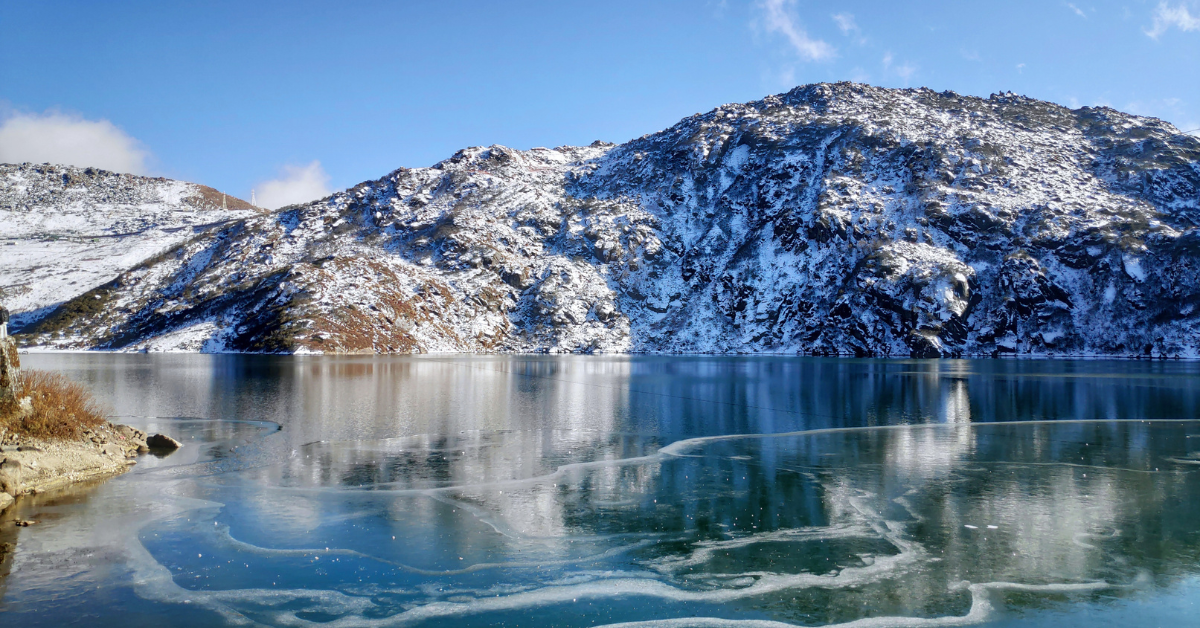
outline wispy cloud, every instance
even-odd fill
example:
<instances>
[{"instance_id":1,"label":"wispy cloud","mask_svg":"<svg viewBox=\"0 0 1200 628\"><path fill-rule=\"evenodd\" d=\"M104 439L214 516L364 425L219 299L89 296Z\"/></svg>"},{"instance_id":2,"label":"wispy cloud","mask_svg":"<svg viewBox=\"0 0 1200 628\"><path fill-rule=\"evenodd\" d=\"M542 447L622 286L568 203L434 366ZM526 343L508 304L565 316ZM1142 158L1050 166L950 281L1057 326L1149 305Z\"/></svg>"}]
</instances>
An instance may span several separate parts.
<instances>
[{"instance_id":1,"label":"wispy cloud","mask_svg":"<svg viewBox=\"0 0 1200 628\"><path fill-rule=\"evenodd\" d=\"M905 85L907 85L912 76L917 72L917 67L907 62L896 64L894 55L889 51L884 54L882 62L885 72L889 72L897 76L903 80Z\"/></svg>"},{"instance_id":2,"label":"wispy cloud","mask_svg":"<svg viewBox=\"0 0 1200 628\"><path fill-rule=\"evenodd\" d=\"M797 21L792 16L791 9L795 4L795 0L764 0L759 6L762 12L762 21L765 32L781 34L793 49L802 58L809 61L819 61L832 58L836 52L835 48L822 40L810 37Z\"/></svg>"},{"instance_id":3,"label":"wispy cloud","mask_svg":"<svg viewBox=\"0 0 1200 628\"><path fill-rule=\"evenodd\" d=\"M848 35L859 31L853 14L847 13L840 13L832 15L832 18L837 24L843 35Z\"/></svg>"},{"instance_id":4,"label":"wispy cloud","mask_svg":"<svg viewBox=\"0 0 1200 628\"><path fill-rule=\"evenodd\" d=\"M1175 27L1182 31L1200 31L1200 15L1194 17L1189 10L1188 6L1182 3L1172 6L1165 2L1160 2L1155 10L1152 27L1143 31L1155 40L1172 27Z\"/></svg>"},{"instance_id":5,"label":"wispy cloud","mask_svg":"<svg viewBox=\"0 0 1200 628\"><path fill-rule=\"evenodd\" d=\"M53 111L42 113L13 113L0 119L0 163L43 162L84 167L94 167L126 173L145 174L150 153L141 143L108 120L87 120L81 116Z\"/></svg>"},{"instance_id":6,"label":"wispy cloud","mask_svg":"<svg viewBox=\"0 0 1200 628\"><path fill-rule=\"evenodd\" d=\"M289 205L317 200L330 194L329 184L330 178L317 160L302 166L292 165L283 166L279 178L261 182L256 187L256 199L258 206L270 209L275 209Z\"/></svg>"},{"instance_id":7,"label":"wispy cloud","mask_svg":"<svg viewBox=\"0 0 1200 628\"><path fill-rule=\"evenodd\" d=\"M1023 70L1026 66L1026 64L1024 63L1020 63L1015 66L1018 72L1018 73L1023 74Z\"/></svg>"},{"instance_id":8,"label":"wispy cloud","mask_svg":"<svg viewBox=\"0 0 1200 628\"><path fill-rule=\"evenodd\" d=\"M844 12L835 14L831 16L844 36L849 37L858 45L866 45L867 39L858 25L853 14Z\"/></svg>"},{"instance_id":9,"label":"wispy cloud","mask_svg":"<svg viewBox=\"0 0 1200 628\"><path fill-rule=\"evenodd\" d=\"M1082 18L1087 19L1087 14L1081 9L1073 3L1066 3L1065 6L1071 10L1077 15Z\"/></svg>"}]
</instances>

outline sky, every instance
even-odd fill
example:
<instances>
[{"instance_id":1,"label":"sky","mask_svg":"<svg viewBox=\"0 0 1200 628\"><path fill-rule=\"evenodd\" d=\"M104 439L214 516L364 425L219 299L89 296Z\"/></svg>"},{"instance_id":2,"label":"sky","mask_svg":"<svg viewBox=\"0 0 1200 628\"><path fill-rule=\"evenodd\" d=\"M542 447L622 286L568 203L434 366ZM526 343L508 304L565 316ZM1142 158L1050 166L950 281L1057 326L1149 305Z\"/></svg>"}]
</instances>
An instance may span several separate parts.
<instances>
[{"instance_id":1,"label":"sky","mask_svg":"<svg viewBox=\"0 0 1200 628\"><path fill-rule=\"evenodd\" d=\"M464 147L499 144L521 149L631 140L726 103L751 101L804 84L848 79L887 87L927 87L980 96L1009 91L1070 106L1101 105L1168 120L1183 131L1200 130L1200 0L942 2L936 1L672 0L340 2L155 2L10 2L0 13L0 162L47 161L181 179L211 186L268 208L312 199L404 167L430 166Z\"/></svg>"}]
</instances>

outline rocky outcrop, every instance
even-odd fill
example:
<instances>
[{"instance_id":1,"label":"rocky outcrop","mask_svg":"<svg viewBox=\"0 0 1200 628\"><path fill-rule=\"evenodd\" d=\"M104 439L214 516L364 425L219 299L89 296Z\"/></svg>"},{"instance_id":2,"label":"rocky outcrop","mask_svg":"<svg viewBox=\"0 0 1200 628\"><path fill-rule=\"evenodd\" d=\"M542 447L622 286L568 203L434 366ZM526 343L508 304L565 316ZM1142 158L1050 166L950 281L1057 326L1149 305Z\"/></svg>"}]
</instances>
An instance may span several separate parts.
<instances>
[{"instance_id":1,"label":"rocky outcrop","mask_svg":"<svg viewBox=\"0 0 1200 628\"><path fill-rule=\"evenodd\" d=\"M21 411L20 378L20 364L17 343L8 333L9 311L0 305L0 420Z\"/></svg>"},{"instance_id":2,"label":"rocky outcrop","mask_svg":"<svg viewBox=\"0 0 1200 628\"><path fill-rule=\"evenodd\" d=\"M1161 121L1102 108L1071 109L1006 93L980 98L923 89L893 90L842 83L805 86L751 103L724 106L625 144L518 151L499 146L466 149L430 168L403 169L310 204L225 225L187 241L23 326L22 343L47 348L275 352L772 352L873 356L1058 355L1200 357L1200 141Z\"/></svg>"}]
</instances>

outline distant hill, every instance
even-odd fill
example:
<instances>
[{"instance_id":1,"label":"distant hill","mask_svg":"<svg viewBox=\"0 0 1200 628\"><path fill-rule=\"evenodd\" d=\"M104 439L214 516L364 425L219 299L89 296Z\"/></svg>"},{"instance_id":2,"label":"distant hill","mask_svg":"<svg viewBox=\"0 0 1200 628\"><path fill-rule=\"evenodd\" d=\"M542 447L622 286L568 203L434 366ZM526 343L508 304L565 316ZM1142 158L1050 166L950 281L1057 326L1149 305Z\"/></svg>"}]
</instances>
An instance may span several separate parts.
<instances>
[{"instance_id":1,"label":"distant hill","mask_svg":"<svg viewBox=\"0 0 1200 628\"><path fill-rule=\"evenodd\" d=\"M154 255L217 224L264 213L244 201L205 186L166 179L123 174L96 169L24 163L0 165L0 300L16 313L14 324L18 328L44 316L56 307L112 279Z\"/></svg>"},{"instance_id":2,"label":"distant hill","mask_svg":"<svg viewBox=\"0 0 1200 628\"><path fill-rule=\"evenodd\" d=\"M810 85L748 104L727 105L625 144L518 151L500 146L468 148L429 168L401 169L322 200L267 215L250 215L192 235L59 307L26 315L22 341L30 347L279 352L788 352L870 356L1091 355L1200 357L1200 142L1166 123L1105 108L1070 109L1008 93L984 99L922 89L895 90L841 83ZM25 204L53 222L68 204ZM142 205L130 204L129 220L136 220Z\"/></svg>"}]
</instances>

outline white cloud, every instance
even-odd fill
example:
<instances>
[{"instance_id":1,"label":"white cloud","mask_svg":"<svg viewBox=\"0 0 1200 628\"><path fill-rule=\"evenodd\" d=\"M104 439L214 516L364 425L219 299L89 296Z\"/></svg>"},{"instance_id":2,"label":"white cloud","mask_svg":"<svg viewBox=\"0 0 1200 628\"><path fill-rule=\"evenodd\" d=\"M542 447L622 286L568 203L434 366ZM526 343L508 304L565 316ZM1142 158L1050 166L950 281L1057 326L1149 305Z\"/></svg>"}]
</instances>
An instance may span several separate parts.
<instances>
[{"instance_id":1,"label":"white cloud","mask_svg":"<svg viewBox=\"0 0 1200 628\"><path fill-rule=\"evenodd\" d=\"M269 209L277 209L288 205L307 202L322 198L330 194L329 183L330 177L323 169L319 161L314 161L304 166L287 165L282 168L280 177L259 183L255 188L257 205Z\"/></svg>"},{"instance_id":2,"label":"white cloud","mask_svg":"<svg viewBox=\"0 0 1200 628\"><path fill-rule=\"evenodd\" d=\"M1020 63L1016 65L1016 69L1018 70L1018 73L1023 74L1023 70L1026 66L1026 64L1024 63Z\"/></svg>"},{"instance_id":3,"label":"white cloud","mask_svg":"<svg viewBox=\"0 0 1200 628\"><path fill-rule=\"evenodd\" d=\"M901 78L904 82L907 85L912 76L917 72L917 67L907 62L896 66L894 55L889 51L884 54L882 62L885 72L890 72Z\"/></svg>"},{"instance_id":4,"label":"white cloud","mask_svg":"<svg viewBox=\"0 0 1200 628\"><path fill-rule=\"evenodd\" d=\"M852 14L848 13L840 13L832 15L833 20L836 22L843 34L849 36L851 33L860 31Z\"/></svg>"},{"instance_id":5,"label":"white cloud","mask_svg":"<svg viewBox=\"0 0 1200 628\"><path fill-rule=\"evenodd\" d=\"M795 4L795 0L764 0L759 6L764 12L763 21L766 32L771 33L778 33L784 36L795 51L804 59L810 61L817 61L832 58L836 50L830 45L822 40L810 38L801 26L796 23L788 9Z\"/></svg>"},{"instance_id":6,"label":"white cloud","mask_svg":"<svg viewBox=\"0 0 1200 628\"><path fill-rule=\"evenodd\" d=\"M0 162L9 163L33 162L92 167L126 173L146 174L149 152L141 143L107 120L87 120L79 116L52 111L42 113L11 113L0 122Z\"/></svg>"},{"instance_id":7,"label":"white cloud","mask_svg":"<svg viewBox=\"0 0 1200 628\"><path fill-rule=\"evenodd\" d=\"M1144 29L1145 33L1152 38L1156 39L1173 26L1178 28L1182 31L1200 31L1200 16L1193 16L1186 5L1182 3L1173 7L1166 2L1160 2L1155 11L1153 25L1150 29Z\"/></svg>"},{"instance_id":8,"label":"white cloud","mask_svg":"<svg viewBox=\"0 0 1200 628\"><path fill-rule=\"evenodd\" d=\"M1074 4L1072 3L1066 3L1066 7L1070 9L1077 15L1087 20L1087 16L1085 12Z\"/></svg>"},{"instance_id":9,"label":"white cloud","mask_svg":"<svg viewBox=\"0 0 1200 628\"><path fill-rule=\"evenodd\" d=\"M831 16L841 31L843 35L852 38L857 45L866 45L867 39L863 34L855 19L854 15L850 13L838 13Z\"/></svg>"}]
</instances>

